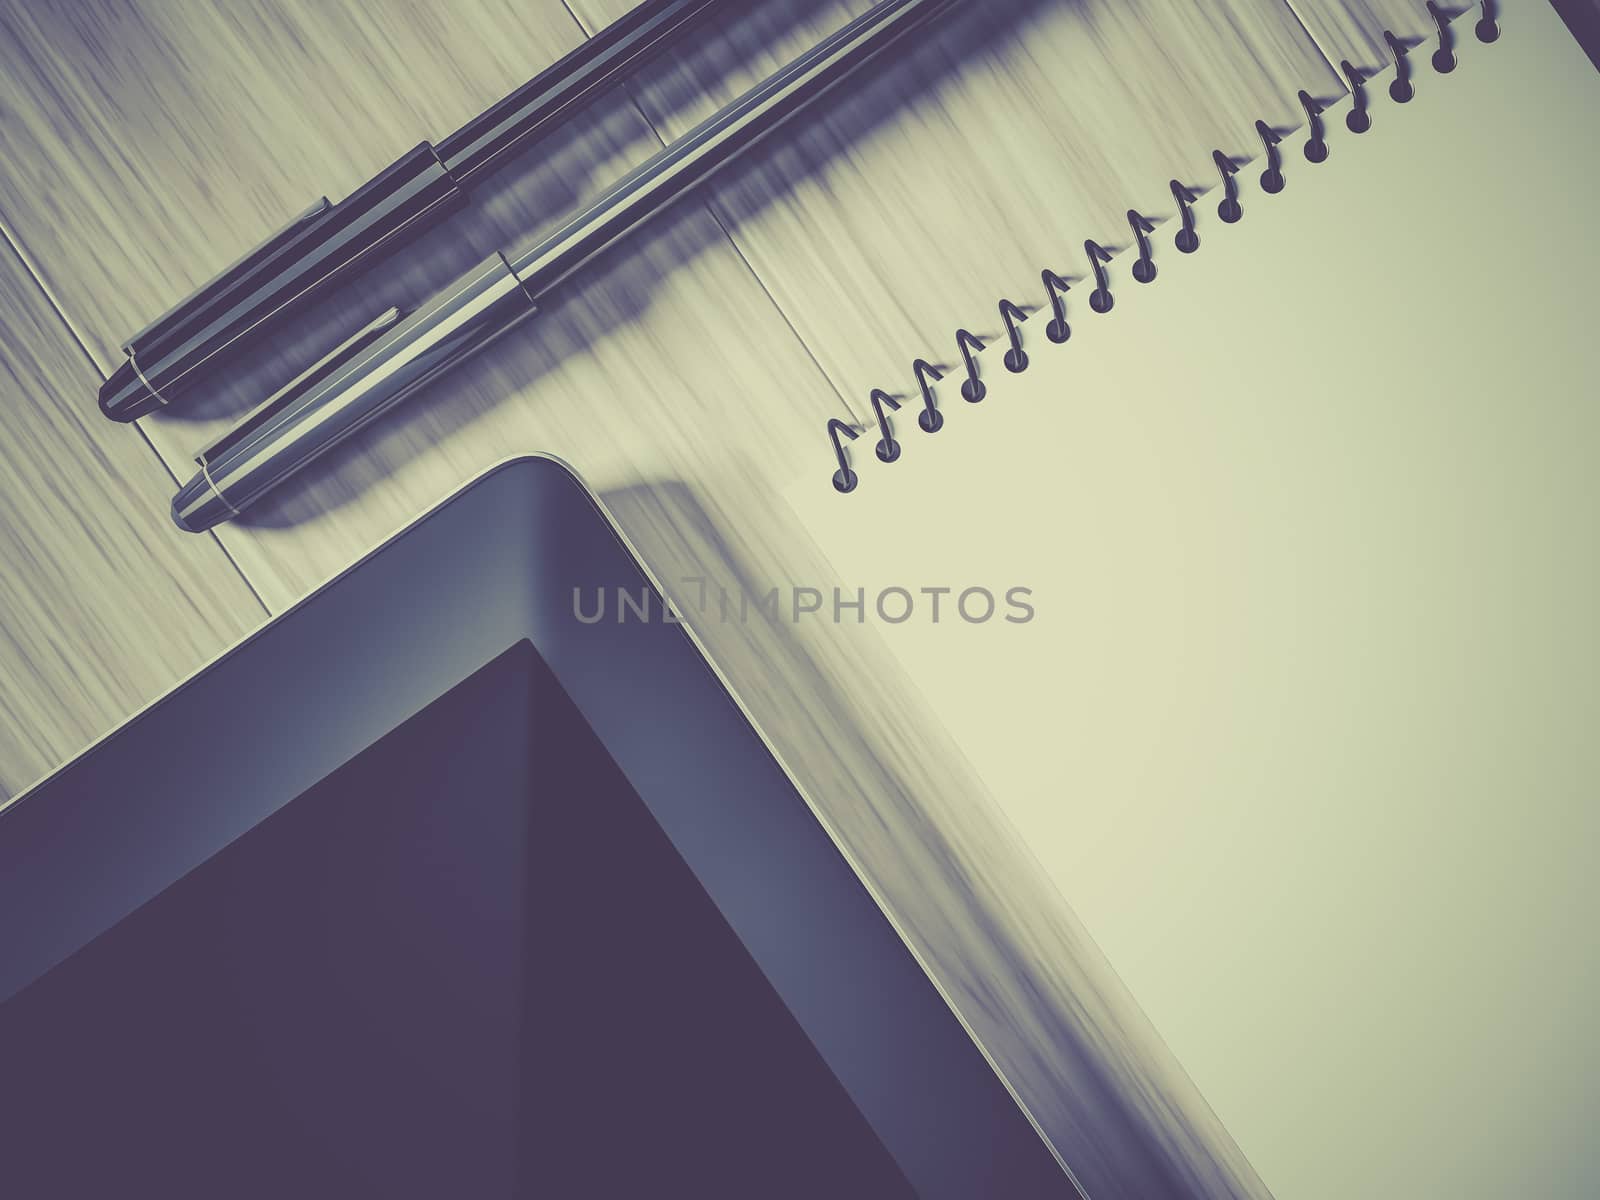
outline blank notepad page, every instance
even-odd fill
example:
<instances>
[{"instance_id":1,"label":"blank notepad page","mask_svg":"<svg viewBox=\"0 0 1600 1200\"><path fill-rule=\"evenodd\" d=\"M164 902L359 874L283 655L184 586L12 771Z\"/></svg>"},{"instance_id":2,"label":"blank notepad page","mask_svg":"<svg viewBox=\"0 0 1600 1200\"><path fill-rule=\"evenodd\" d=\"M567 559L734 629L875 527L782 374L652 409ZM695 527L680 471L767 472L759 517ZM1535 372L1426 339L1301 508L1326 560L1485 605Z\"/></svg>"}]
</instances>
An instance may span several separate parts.
<instances>
[{"instance_id":1,"label":"blank notepad page","mask_svg":"<svg viewBox=\"0 0 1600 1200\"><path fill-rule=\"evenodd\" d=\"M1501 5L1502 37L1488 46L1471 36L1476 11L1453 25L1460 65L1438 75L1424 45L1410 54L1416 99L1396 105L1382 76L1368 83L1373 129L1357 137L1344 128L1348 99L1326 113L1329 161L1307 163L1302 131L1283 139L1285 190L1264 194L1259 160L1240 171L1243 220L1221 223L1216 189L1198 199L1198 252L1178 254L1171 220L1152 234L1157 278L1135 283L1126 251L1109 265L1114 308L1091 313L1083 280L1068 293L1069 342L1046 340L1047 308L1022 325L1028 369L1006 372L998 318L979 363L987 398L963 402L958 359L936 387L945 427L930 435L917 427L915 391L894 421L899 461L876 461L871 427L849 448L860 484L848 495L831 487L826 451L789 497L802 522L910 677L1278 1200L1588 1200L1600 1171L1593 1130L1600 1094L1596 854L1600 840L1600 324L1597 320L1600 77L1547 4L1522 0ZM959 594L978 587L997 598L989 620L963 618ZM925 588L948 588L935 623Z\"/></svg>"}]
</instances>

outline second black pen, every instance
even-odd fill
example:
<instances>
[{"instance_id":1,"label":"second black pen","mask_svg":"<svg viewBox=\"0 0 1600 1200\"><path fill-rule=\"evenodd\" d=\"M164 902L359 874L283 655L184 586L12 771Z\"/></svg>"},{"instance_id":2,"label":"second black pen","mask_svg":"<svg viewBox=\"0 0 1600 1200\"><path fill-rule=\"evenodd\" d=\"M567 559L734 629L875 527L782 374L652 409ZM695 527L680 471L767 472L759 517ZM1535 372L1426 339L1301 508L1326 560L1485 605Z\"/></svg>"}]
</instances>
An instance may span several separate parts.
<instances>
[{"instance_id":1,"label":"second black pen","mask_svg":"<svg viewBox=\"0 0 1600 1200\"><path fill-rule=\"evenodd\" d=\"M570 116L724 0L647 0L495 105L438 143L423 142L337 204L322 200L123 344L127 357L99 389L101 412L115 420L130 421L165 407L208 380L223 356L332 283L372 263L402 240L421 233L460 208L473 184L531 142L560 126Z\"/></svg>"}]
</instances>

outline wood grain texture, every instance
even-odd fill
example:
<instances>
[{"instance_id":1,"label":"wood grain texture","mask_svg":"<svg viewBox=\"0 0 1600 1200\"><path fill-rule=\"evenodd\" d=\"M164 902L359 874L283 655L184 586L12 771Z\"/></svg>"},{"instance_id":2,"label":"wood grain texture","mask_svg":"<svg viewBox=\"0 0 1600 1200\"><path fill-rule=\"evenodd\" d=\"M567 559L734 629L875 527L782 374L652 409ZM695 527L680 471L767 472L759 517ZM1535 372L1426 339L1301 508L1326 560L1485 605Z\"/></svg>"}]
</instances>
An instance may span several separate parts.
<instances>
[{"instance_id":1,"label":"wood grain texture","mask_svg":"<svg viewBox=\"0 0 1600 1200\"><path fill-rule=\"evenodd\" d=\"M97 382L93 370L9 245L0 240L0 484L0 802L35 781L264 619L265 612L214 539L183 537L144 497L168 487L171 478L141 440L85 414L72 402Z\"/></svg>"},{"instance_id":2,"label":"wood grain texture","mask_svg":"<svg viewBox=\"0 0 1600 1200\"><path fill-rule=\"evenodd\" d=\"M1370 71L1393 61L1383 31L1393 32L1413 55L1418 69L1423 69L1438 41L1437 28L1423 0L1287 0L1313 39L1334 65L1347 58L1357 67ZM1451 18L1455 37L1470 37L1473 24L1483 12L1481 0L1472 4L1461 0L1441 0L1440 9ZM1556 0L1555 6L1571 27L1574 21L1585 23L1590 28L1600 27L1600 0Z\"/></svg>"},{"instance_id":3,"label":"wood grain texture","mask_svg":"<svg viewBox=\"0 0 1600 1200\"><path fill-rule=\"evenodd\" d=\"M0 71L8 82L0 138L8 169L0 178L0 210L12 214L12 226L102 367L119 361L122 340L324 194L339 198L424 138L453 128L577 44L583 35L557 0L520 5L490 1L444 7L406 0L374 6L301 0L257 4L95 3L49 6L10 0L0 6Z\"/></svg>"},{"instance_id":4,"label":"wood grain texture","mask_svg":"<svg viewBox=\"0 0 1600 1200\"><path fill-rule=\"evenodd\" d=\"M1346 59L1359 68L1371 72L1393 61L1383 33L1390 30L1409 47L1423 47L1418 63L1423 63L1437 41L1436 25L1422 0L1290 0L1291 5L1316 43L1335 65ZM1469 6L1458 2L1442 4L1445 12L1451 14L1467 11Z\"/></svg>"},{"instance_id":5,"label":"wood grain texture","mask_svg":"<svg viewBox=\"0 0 1600 1200\"><path fill-rule=\"evenodd\" d=\"M1296 88L1331 94L1339 86L1291 12L1274 0L1201 6L1083 0L971 1L715 188L713 210L687 202L623 247L567 297L317 466L220 536L273 610L278 610L494 460L531 449L557 451L593 482L1019 1093L1097 1199L1252 1195L1228 1144L1065 907L1032 866L931 714L846 626L721 618L694 604L702 586L734 593L833 583L776 494L797 471L827 469L821 424L878 385L902 392L913 354L948 358L956 324L993 333L995 298L1036 299L1040 266L1080 273L1084 237L1120 244L1130 204L1162 212L1171 175L1203 182L1212 148L1250 154L1255 118L1292 124ZM0 154L20 168L0 178L0 206L103 371L116 362L120 340L322 192L338 197L421 138L441 135L576 43L583 30L558 3L323 5L300 0L51 9L0 0ZM607 100L476 195L474 208L290 323L272 342L241 358L234 384L144 425L172 468L346 330L392 303L411 303L596 188L865 4L801 0L745 7L693 52ZM75 421L98 421L91 378L58 399ZM171 483L155 475L130 489L163 522ZM586 0L577 11L591 30L627 6L619 0ZM103 436L135 448L135 432L105 426Z\"/></svg>"},{"instance_id":6,"label":"wood grain texture","mask_svg":"<svg viewBox=\"0 0 1600 1200\"><path fill-rule=\"evenodd\" d=\"M132 9L11 10L6 66L13 83L12 117L0 127L4 155L31 165L0 189L0 204L104 370L117 360L119 340L237 256L322 190L338 196L427 135L441 136L578 42L583 30L561 5L330 6L288 3L203 8L155 3ZM798 441L800 413L813 425L838 404L777 311L704 209L686 203L635 238L561 302L316 466L220 536L276 611L465 480L511 453L559 448L592 477L676 471L675 447L733 439L753 452L790 450ZM286 325L276 340L238 358L234 381L199 402L145 421L150 438L174 470L188 474L190 457L243 411L365 319L393 303L412 305L494 251L518 244L658 147L655 136L620 91L476 192L470 209ZM122 47L108 70L105 22Z\"/></svg>"},{"instance_id":7,"label":"wood grain texture","mask_svg":"<svg viewBox=\"0 0 1600 1200\"><path fill-rule=\"evenodd\" d=\"M1043 303L1040 269L1082 277L1085 238L1116 248L1129 243L1128 208L1156 216L1171 212L1170 178L1205 187L1214 180L1213 149L1244 159L1260 152L1255 119L1281 126L1299 123L1298 88L1335 96L1343 87L1282 0L1236 0L1210 5L1171 4L1164 0L970 0L944 15L886 66L825 109L798 134L773 143L730 171L712 189L717 209L742 250L838 388L863 413L872 387L906 395L914 356L948 364L955 358L954 331L963 325L986 339L1001 331L995 303L1004 296L1030 307ZM648 116L672 136L867 3L755 7L745 18L727 23L723 38L683 61L645 68L635 89ZM627 7L627 0L576 0L585 20L599 25ZM1042 321L1026 334L1042 344Z\"/></svg>"}]
</instances>

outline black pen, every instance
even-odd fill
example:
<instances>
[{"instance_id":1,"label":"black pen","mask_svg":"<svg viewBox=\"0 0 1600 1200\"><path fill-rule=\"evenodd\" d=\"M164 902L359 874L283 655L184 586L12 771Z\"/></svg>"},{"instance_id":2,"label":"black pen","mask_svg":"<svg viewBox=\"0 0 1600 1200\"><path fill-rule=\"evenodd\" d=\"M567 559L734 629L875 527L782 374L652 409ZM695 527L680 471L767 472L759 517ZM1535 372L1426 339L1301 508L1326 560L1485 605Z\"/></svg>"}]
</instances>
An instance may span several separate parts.
<instances>
[{"instance_id":1,"label":"black pen","mask_svg":"<svg viewBox=\"0 0 1600 1200\"><path fill-rule=\"evenodd\" d=\"M325 198L123 344L127 357L99 389L99 404L106 417L128 422L166 406L204 380L211 360L335 279L366 266L401 238L414 236L463 205L468 187L534 138L548 132L722 0L651 0L638 6L481 115L436 144L425 141L336 205Z\"/></svg>"},{"instance_id":2,"label":"black pen","mask_svg":"<svg viewBox=\"0 0 1600 1200\"><path fill-rule=\"evenodd\" d=\"M249 416L221 440L196 456L200 471L174 496L171 515L180 528L196 533L231 518L290 475L379 416L414 391L535 312L537 303L591 260L779 126L952 0L884 0L635 168L596 201L575 211L538 244L510 255L495 254L409 314L389 310Z\"/></svg>"}]
</instances>

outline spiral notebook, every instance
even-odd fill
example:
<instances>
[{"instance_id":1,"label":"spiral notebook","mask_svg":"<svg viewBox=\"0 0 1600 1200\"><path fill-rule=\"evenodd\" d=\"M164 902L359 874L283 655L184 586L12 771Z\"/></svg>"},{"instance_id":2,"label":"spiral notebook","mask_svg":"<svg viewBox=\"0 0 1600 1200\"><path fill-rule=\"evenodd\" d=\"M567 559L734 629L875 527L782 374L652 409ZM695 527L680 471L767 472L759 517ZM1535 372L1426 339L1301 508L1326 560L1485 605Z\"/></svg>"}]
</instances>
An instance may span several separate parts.
<instances>
[{"instance_id":1,"label":"spiral notebook","mask_svg":"<svg viewBox=\"0 0 1600 1200\"><path fill-rule=\"evenodd\" d=\"M883 418L836 426L788 500L837 573L844 603L830 619L872 624L1277 1200L1592 1198L1600 1168L1592 1127L1600 1093L1600 870L1600 325L1597 321L1600 74L1547 3L1502 3L1496 37L1475 8L1448 25L1448 53L1420 44L1276 147L1205 191L1178 180L1160 219L1104 262L1063 248L1071 280L1017 281L1029 314L974 296L974 333L943 351L942 378L912 373L874 398Z\"/></svg>"}]
</instances>

